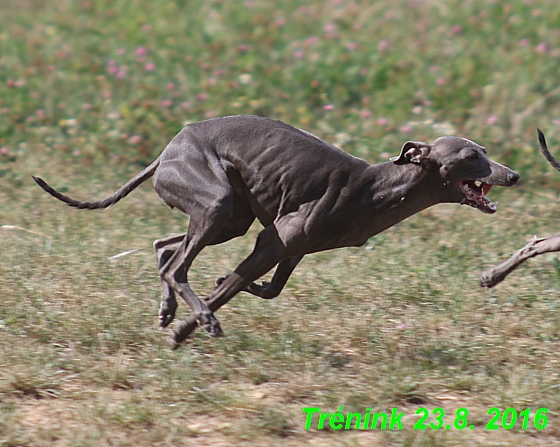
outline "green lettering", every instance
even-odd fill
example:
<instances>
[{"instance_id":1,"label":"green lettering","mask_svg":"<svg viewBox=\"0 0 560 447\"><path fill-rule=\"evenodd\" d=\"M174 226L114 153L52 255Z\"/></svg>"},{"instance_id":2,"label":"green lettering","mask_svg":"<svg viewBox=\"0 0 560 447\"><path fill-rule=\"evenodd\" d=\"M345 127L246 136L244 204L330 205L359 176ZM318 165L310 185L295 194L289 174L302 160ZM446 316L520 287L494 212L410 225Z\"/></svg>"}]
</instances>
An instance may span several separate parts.
<instances>
[{"instance_id":1,"label":"green lettering","mask_svg":"<svg viewBox=\"0 0 560 447\"><path fill-rule=\"evenodd\" d=\"M312 421L313 413L320 412L320 408L308 407L304 407L301 412L307 413L306 421L305 425L305 429L309 431L310 427Z\"/></svg>"},{"instance_id":2,"label":"green lettering","mask_svg":"<svg viewBox=\"0 0 560 447\"><path fill-rule=\"evenodd\" d=\"M344 419L345 419L343 414L339 412L337 412L332 414L329 424L332 429L337 430L341 429L343 426Z\"/></svg>"},{"instance_id":3,"label":"green lettering","mask_svg":"<svg viewBox=\"0 0 560 447\"><path fill-rule=\"evenodd\" d=\"M384 430L386 429L387 421L387 414L382 412L378 413L373 413L373 417L371 423L371 429L377 429L377 423L380 418L381 420L381 424L380 429Z\"/></svg>"},{"instance_id":4,"label":"green lettering","mask_svg":"<svg viewBox=\"0 0 560 447\"><path fill-rule=\"evenodd\" d=\"M318 430L322 430L324 426L325 419L328 417L330 417L331 414L327 412L328 413L320 413L319 421L318 426Z\"/></svg>"},{"instance_id":5,"label":"green lettering","mask_svg":"<svg viewBox=\"0 0 560 447\"><path fill-rule=\"evenodd\" d=\"M403 430L402 422L401 420L404 415L404 412L400 412L395 408L393 408L391 413L390 420L389 429L393 429L395 424L399 430Z\"/></svg>"},{"instance_id":6,"label":"green lettering","mask_svg":"<svg viewBox=\"0 0 560 447\"><path fill-rule=\"evenodd\" d=\"M349 429L353 418L356 418L356 422L354 426L354 429L359 429L360 425L361 425L362 415L359 413L349 413L346 418L346 422L345 429Z\"/></svg>"},{"instance_id":7,"label":"green lettering","mask_svg":"<svg viewBox=\"0 0 560 447\"><path fill-rule=\"evenodd\" d=\"M363 429L365 430L368 429L369 422L371 415L371 408L366 408L366 412L363 423L362 428Z\"/></svg>"}]
</instances>

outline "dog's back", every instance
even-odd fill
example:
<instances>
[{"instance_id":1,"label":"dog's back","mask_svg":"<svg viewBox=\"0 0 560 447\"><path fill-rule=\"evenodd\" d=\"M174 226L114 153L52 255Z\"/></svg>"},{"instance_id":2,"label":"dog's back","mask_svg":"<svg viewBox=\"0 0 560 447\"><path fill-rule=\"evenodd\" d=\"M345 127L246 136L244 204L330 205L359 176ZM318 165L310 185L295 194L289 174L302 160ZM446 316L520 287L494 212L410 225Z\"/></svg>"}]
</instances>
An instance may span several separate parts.
<instances>
[{"instance_id":1,"label":"dog's back","mask_svg":"<svg viewBox=\"0 0 560 447\"><path fill-rule=\"evenodd\" d=\"M279 216L297 210L301 205L323 197L333 181L341 184L352 183L370 164L351 155L311 134L279 121L257 116L231 116L189 124L171 141L160 157L161 167L170 162L177 166L178 160L185 168L197 163L199 171L207 169L219 178L219 171L225 172L229 183L236 191L234 200L246 202L243 206L250 206L257 217L266 225Z\"/></svg>"}]
</instances>

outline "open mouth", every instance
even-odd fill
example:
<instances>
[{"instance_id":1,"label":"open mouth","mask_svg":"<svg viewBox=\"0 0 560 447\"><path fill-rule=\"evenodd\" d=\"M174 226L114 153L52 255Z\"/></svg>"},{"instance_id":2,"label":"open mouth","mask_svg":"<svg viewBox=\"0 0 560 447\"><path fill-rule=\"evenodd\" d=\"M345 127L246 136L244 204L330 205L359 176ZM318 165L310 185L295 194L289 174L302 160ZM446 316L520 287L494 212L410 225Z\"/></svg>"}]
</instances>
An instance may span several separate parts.
<instances>
[{"instance_id":1,"label":"open mouth","mask_svg":"<svg viewBox=\"0 0 560 447\"><path fill-rule=\"evenodd\" d=\"M461 203L469 205L486 213L495 213L497 210L497 203L493 203L486 195L493 186L477 180L465 180L458 183L460 191L464 194L465 200Z\"/></svg>"}]
</instances>

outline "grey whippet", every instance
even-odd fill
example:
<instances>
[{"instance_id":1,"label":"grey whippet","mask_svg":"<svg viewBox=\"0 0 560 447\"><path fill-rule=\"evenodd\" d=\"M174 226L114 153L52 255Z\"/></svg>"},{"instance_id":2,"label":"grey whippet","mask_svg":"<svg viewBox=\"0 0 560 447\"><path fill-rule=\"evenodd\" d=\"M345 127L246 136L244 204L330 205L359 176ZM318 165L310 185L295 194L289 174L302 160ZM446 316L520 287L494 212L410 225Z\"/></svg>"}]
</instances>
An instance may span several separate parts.
<instances>
[{"instance_id":1,"label":"grey whippet","mask_svg":"<svg viewBox=\"0 0 560 447\"><path fill-rule=\"evenodd\" d=\"M190 124L176 135L156 160L107 199L94 202L81 202L59 193L39 178L33 178L45 191L71 206L84 209L105 208L119 201L152 175L154 189L166 204L190 215L187 233L155 241L154 246L163 284L163 294L159 317L161 327L166 327L174 318L177 307L175 292L192 308L193 314L174 328L174 341L180 344L194 329L197 322L212 335L219 336L222 332L214 312L242 290L268 300L278 296L292 272L304 255L330 249L362 245L370 238L410 216L439 203L449 202L467 204L486 213L494 213L497 207L486 196L492 185L512 186L520 179L517 173L491 160L483 147L467 139L451 136L438 138L431 144L416 142L405 143L399 156L384 163L372 165L343 151L311 134L276 120L253 116L231 116ZM246 233L256 217L264 227L257 238L253 252L229 275L219 279L215 288L203 301L198 298L188 284L187 272L194 259L205 246L221 243ZM276 266L271 282L254 282Z\"/></svg>"},{"instance_id":2,"label":"grey whippet","mask_svg":"<svg viewBox=\"0 0 560 447\"><path fill-rule=\"evenodd\" d=\"M512 255L509 259L494 267L483 272L480 281L482 287L493 287L503 280L514 270L530 258L546 253L560 251L560 233L543 238L538 238L535 236L524 246ZM537 129L540 146L542 153L554 168L560 171L560 162L557 161L548 150L544 135L540 129Z\"/></svg>"}]
</instances>

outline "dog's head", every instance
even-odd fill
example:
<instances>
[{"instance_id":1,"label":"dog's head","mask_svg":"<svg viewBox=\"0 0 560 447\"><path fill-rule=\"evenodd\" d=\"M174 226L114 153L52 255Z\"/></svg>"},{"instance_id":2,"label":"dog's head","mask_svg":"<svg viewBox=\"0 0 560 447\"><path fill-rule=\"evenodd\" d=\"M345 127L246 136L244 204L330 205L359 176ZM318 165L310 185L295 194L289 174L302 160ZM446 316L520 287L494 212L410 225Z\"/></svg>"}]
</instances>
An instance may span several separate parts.
<instances>
[{"instance_id":1,"label":"dog's head","mask_svg":"<svg viewBox=\"0 0 560 447\"><path fill-rule=\"evenodd\" d=\"M493 186L514 186L519 179L519 175L510 169L490 159L485 148L467 139L453 136L445 136L437 139L431 144L410 141L404 144L400 156L393 159L394 164L404 164L411 163L419 165L426 169L439 171L437 180L442 184L437 194L441 196L442 202L452 202L466 204L486 213L493 213L497 211L497 206L486 196Z\"/></svg>"}]
</instances>

